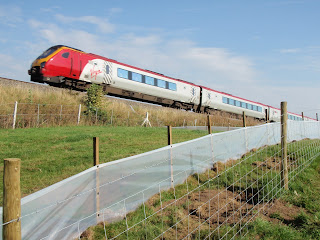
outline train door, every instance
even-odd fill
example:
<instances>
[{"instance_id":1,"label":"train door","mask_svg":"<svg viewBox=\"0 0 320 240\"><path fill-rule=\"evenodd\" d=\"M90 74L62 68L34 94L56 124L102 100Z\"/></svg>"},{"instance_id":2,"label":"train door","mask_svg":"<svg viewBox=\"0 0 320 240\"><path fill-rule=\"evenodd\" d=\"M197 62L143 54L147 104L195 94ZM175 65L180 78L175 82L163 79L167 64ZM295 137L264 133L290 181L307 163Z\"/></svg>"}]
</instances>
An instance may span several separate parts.
<instances>
[{"instance_id":1,"label":"train door","mask_svg":"<svg viewBox=\"0 0 320 240\"><path fill-rule=\"evenodd\" d=\"M72 52L68 50L63 50L55 56L54 57L52 63L53 61L53 66L56 73L56 76L62 76L68 78L70 78L70 76L72 69L72 56L71 58Z\"/></svg>"},{"instance_id":2,"label":"train door","mask_svg":"<svg viewBox=\"0 0 320 240\"><path fill-rule=\"evenodd\" d=\"M103 79L103 83L107 84L111 84L112 80L112 63L110 62L104 61L103 68L105 73Z\"/></svg>"},{"instance_id":3,"label":"train door","mask_svg":"<svg viewBox=\"0 0 320 240\"><path fill-rule=\"evenodd\" d=\"M89 60L87 64L85 65L81 74L80 79L86 81L99 84L108 84L108 85L112 83L112 63L105 61L101 59L92 59L94 60Z\"/></svg>"},{"instance_id":4,"label":"train door","mask_svg":"<svg viewBox=\"0 0 320 240\"><path fill-rule=\"evenodd\" d=\"M79 79L80 73L80 61L79 54L80 53L76 52L71 51L70 54L70 66L71 64L70 73L70 78L75 79Z\"/></svg>"}]
</instances>

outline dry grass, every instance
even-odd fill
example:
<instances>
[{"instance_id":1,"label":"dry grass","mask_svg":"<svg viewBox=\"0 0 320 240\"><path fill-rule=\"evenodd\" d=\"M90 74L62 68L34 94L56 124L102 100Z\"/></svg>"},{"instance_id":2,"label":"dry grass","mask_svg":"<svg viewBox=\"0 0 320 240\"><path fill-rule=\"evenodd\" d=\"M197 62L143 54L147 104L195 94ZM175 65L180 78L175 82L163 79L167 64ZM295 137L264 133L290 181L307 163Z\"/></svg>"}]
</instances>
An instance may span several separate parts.
<instances>
[{"instance_id":1,"label":"dry grass","mask_svg":"<svg viewBox=\"0 0 320 240\"><path fill-rule=\"evenodd\" d=\"M203 114L174 109L132 101L109 97L104 98L102 105L102 111L106 114L102 117L93 114L89 117L82 113L86 112L84 101L87 94L79 92L36 84L26 83L18 81L12 81L5 79L0 79L0 128L7 128L12 127L13 120L12 117L14 106L14 101L19 103L18 110L17 127L36 127L49 126L76 125L78 116L79 104L82 104L82 108L81 125L101 125L124 126L141 126L148 112L149 119L152 126L160 127L165 125L180 126L203 126L207 125L207 117ZM242 126L242 116L216 111L211 117L212 121L215 126L228 126L235 127ZM248 116L247 121L248 126L260 124L260 122Z\"/></svg>"}]
</instances>

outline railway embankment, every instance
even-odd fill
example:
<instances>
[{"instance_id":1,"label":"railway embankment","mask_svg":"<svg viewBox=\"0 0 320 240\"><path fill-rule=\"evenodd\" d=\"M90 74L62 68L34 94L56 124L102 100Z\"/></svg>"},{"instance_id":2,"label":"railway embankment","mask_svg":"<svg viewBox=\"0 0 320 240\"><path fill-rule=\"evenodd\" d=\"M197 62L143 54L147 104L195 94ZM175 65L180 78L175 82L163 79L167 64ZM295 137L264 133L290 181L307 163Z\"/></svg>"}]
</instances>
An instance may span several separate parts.
<instances>
[{"instance_id":1,"label":"railway embankment","mask_svg":"<svg viewBox=\"0 0 320 240\"><path fill-rule=\"evenodd\" d=\"M57 88L46 85L20 81L4 78L0 78L0 127L5 128L11 128L13 119L12 118L15 102L18 104L17 111L17 122L16 127L42 127L68 125L99 125L122 126L141 126L145 119L147 113L151 126L160 127L168 125L177 126L205 126L207 121L206 115L177 109L173 109L135 101L130 101L106 96L102 101L100 109L88 116L85 104L86 98L86 93L65 89ZM217 111L211 116L214 126L224 126L237 127L242 126L243 122L242 117L224 112ZM256 125L262 123L257 120L247 117L247 126ZM78 121L80 111L80 122Z\"/></svg>"}]
</instances>

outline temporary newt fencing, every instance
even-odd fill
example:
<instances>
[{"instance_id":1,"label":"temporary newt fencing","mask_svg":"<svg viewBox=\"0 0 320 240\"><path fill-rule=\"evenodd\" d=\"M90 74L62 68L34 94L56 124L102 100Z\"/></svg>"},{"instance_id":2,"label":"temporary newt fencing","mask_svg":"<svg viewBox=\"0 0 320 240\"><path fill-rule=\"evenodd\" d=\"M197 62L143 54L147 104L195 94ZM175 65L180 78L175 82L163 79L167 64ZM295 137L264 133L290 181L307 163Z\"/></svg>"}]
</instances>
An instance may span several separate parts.
<instances>
[{"instance_id":1,"label":"temporary newt fencing","mask_svg":"<svg viewBox=\"0 0 320 240\"><path fill-rule=\"evenodd\" d=\"M138 208L154 195L183 183L191 175L195 173L201 173L213 167L215 163L239 159L245 154L254 149L258 149L268 146L279 144L281 139L281 123L270 123L268 124L208 135L194 140L172 145L138 155L98 165L28 196L22 199L22 239L80 239L81 234L89 227L101 222L114 222L126 218L128 213ZM296 122L288 120L288 142L299 141L305 139L320 139L320 122ZM173 238L179 238L177 224L168 229L164 229L159 238L163 237L166 232L171 230L176 233ZM316 151L309 149L311 159L319 155L319 146ZM126 227L123 232L125 240L131 227L127 222ZM109 232L105 231L106 239L111 239ZM189 235L195 230L190 229Z\"/></svg>"}]
</instances>

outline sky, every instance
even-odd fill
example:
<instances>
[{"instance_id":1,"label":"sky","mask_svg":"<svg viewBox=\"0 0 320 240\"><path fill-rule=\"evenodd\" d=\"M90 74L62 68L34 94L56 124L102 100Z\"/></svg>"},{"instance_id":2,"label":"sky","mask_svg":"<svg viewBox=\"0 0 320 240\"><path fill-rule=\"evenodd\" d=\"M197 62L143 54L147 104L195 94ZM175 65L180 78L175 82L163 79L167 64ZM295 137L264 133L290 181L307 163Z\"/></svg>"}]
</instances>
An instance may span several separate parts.
<instances>
[{"instance_id":1,"label":"sky","mask_svg":"<svg viewBox=\"0 0 320 240\"><path fill-rule=\"evenodd\" d=\"M288 101L288 111L315 118L315 113L320 113L320 15L320 0L314 0L227 0L223 1L213 0L163 0L159 1L149 0L60 1L20 1L13 0L0 3L0 76L23 81L31 81L27 72L33 60L52 45L66 45L142 68L162 73L168 76L181 79L244 98L280 108L280 101Z\"/></svg>"}]
</instances>

